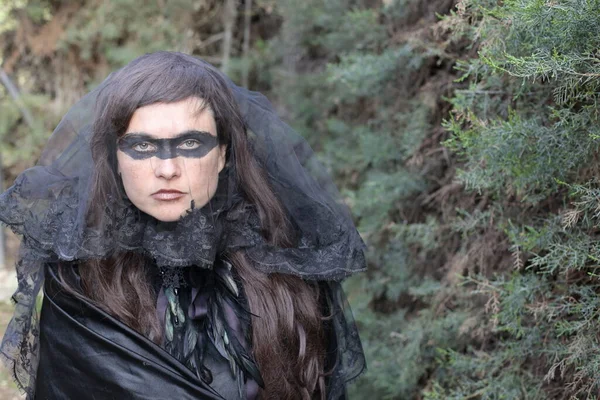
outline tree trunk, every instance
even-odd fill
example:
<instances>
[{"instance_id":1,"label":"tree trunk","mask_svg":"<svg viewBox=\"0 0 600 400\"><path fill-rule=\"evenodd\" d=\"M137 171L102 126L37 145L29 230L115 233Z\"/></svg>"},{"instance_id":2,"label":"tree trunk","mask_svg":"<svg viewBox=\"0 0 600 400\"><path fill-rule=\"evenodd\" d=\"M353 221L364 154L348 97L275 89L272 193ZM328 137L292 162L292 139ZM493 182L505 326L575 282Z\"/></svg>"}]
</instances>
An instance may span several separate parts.
<instances>
[{"instance_id":1,"label":"tree trunk","mask_svg":"<svg viewBox=\"0 0 600 400\"><path fill-rule=\"evenodd\" d=\"M249 61L250 37L251 9L252 9L252 0L246 0L245 3L244 26L243 56L243 65L242 82L242 86L247 88L248 86L249 66L250 68Z\"/></svg>"},{"instance_id":2,"label":"tree trunk","mask_svg":"<svg viewBox=\"0 0 600 400\"><path fill-rule=\"evenodd\" d=\"M221 70L227 75L229 71L231 52L233 37L233 28L237 15L237 9L235 0L226 0L225 7L223 14L224 29L223 52L221 66Z\"/></svg>"}]
</instances>

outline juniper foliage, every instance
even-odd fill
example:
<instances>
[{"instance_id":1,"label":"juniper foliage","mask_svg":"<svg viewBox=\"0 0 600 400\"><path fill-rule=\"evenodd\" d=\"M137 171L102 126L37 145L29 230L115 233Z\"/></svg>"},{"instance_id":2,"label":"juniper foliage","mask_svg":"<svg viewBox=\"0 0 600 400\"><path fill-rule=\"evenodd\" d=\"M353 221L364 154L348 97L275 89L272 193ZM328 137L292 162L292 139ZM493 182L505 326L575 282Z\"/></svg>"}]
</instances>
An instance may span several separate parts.
<instances>
[{"instance_id":1,"label":"juniper foliage","mask_svg":"<svg viewBox=\"0 0 600 400\"><path fill-rule=\"evenodd\" d=\"M472 41L478 49L478 57L465 58L457 64L462 73L460 88L451 100L453 111L444 124L451 134L446 144L459 155L462 165L456 176L467 188L492 199L485 209L494 212L494 225L504 232L513 260L513 270L500 270L496 273L468 275L463 281L487 299L485 340L462 351L451 349L440 350L440 364L431 388L425 391L427 399L439 398L590 399L600 396L598 345L598 251L596 242L598 210L597 152L598 148L598 76L597 50L600 39L593 33L600 21L600 5L594 1L507 1L500 3L471 0L459 3L459 9L445 20L460 38Z\"/></svg>"}]
</instances>

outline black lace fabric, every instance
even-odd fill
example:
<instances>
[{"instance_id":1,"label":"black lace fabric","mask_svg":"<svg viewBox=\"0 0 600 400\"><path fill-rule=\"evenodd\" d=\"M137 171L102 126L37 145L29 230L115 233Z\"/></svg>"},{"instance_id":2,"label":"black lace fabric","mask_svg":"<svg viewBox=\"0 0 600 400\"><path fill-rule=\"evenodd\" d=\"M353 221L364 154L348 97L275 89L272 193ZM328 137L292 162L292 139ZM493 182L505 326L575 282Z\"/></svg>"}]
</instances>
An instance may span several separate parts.
<instances>
[{"instance_id":1,"label":"black lace fabric","mask_svg":"<svg viewBox=\"0 0 600 400\"><path fill-rule=\"evenodd\" d=\"M329 303L334 315L332 323L337 343L338 362L330 379L329 399L337 398L344 391L344 383L354 378L365 368L365 361L357 329L339 283L346 277L365 269L364 244L354 226L350 214L325 169L318 161L307 143L279 118L265 96L238 87L226 78L243 116L254 156L266 170L269 183L282 203L297 237L295 246L282 248L269 244L262 232L256 208L239 193L234 164L221 170L216 194L206 206L193 210L176 222L161 222L141 212L125 199L113 199L101 217L92 224L87 217L93 168L90 146L91 124L99 94L111 80L111 75L97 88L72 107L54 131L37 165L23 172L9 189L0 195L0 220L23 238L17 266L18 289L14 295L15 313L6 331L0 350L20 387L32 397L38 359L38 323L35 307L36 299L43 282L43 264L48 262L102 259L116 252L133 251L145 254L164 272L166 286L179 286L176 270L181 267L211 268L219 253L243 250L256 268L263 272L293 274L304 279L326 282ZM201 64L205 61L182 55L186 62Z\"/></svg>"}]
</instances>

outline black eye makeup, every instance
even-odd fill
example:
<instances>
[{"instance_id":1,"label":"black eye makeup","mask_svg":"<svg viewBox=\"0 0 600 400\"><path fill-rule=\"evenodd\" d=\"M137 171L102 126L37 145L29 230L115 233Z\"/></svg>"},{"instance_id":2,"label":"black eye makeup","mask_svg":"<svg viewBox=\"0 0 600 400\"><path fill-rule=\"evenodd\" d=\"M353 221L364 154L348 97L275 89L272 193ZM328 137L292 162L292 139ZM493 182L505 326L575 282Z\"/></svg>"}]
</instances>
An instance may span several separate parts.
<instances>
[{"instance_id":1,"label":"black eye makeup","mask_svg":"<svg viewBox=\"0 0 600 400\"><path fill-rule=\"evenodd\" d=\"M144 133L128 133L118 139L117 143L119 150L136 160L140 160L155 157L162 159L174 158L180 156L190 158L202 158L217 146L218 142L216 137L205 131L189 130L174 138L166 139L158 139Z\"/></svg>"}]
</instances>

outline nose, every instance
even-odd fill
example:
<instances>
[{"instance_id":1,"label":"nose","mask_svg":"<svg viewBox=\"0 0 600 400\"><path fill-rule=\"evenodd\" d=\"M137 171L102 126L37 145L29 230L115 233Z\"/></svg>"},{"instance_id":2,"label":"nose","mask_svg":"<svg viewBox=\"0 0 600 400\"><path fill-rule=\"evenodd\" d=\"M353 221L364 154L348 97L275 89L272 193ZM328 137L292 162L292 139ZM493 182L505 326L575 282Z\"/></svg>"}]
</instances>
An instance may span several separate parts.
<instances>
[{"instance_id":1,"label":"nose","mask_svg":"<svg viewBox=\"0 0 600 400\"><path fill-rule=\"evenodd\" d=\"M155 175L158 178L162 178L170 180L181 175L181 169L177 158L168 158L166 159L154 158L153 166Z\"/></svg>"}]
</instances>

